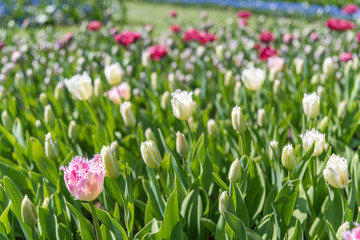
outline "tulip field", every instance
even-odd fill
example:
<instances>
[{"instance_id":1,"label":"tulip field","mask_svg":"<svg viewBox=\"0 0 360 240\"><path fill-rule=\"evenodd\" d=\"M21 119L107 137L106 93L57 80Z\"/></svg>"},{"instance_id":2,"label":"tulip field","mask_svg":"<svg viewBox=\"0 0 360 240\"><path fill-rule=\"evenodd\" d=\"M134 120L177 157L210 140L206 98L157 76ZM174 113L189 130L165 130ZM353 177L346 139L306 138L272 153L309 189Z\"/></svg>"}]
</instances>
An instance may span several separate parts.
<instances>
[{"instance_id":1,"label":"tulip field","mask_svg":"<svg viewBox=\"0 0 360 240\"><path fill-rule=\"evenodd\" d=\"M200 240L205 239L238 240L314 240L360 240L360 162L359 157L360 135L360 23L351 16L359 10L355 4L341 6L344 18L324 15L312 16L279 16L247 9L218 9L211 6L184 6L180 4L146 3L126 1L127 11L113 11L106 0L97 10L72 11L74 19L69 20L70 8L58 8L41 24L36 14L42 11L26 8L15 22L12 14L5 18L8 23L1 23L0 40L0 240L68 240L73 239L96 240L114 239L159 240ZM116 17L119 12L127 15ZM25 15L32 10L34 15Z\"/></svg>"}]
</instances>

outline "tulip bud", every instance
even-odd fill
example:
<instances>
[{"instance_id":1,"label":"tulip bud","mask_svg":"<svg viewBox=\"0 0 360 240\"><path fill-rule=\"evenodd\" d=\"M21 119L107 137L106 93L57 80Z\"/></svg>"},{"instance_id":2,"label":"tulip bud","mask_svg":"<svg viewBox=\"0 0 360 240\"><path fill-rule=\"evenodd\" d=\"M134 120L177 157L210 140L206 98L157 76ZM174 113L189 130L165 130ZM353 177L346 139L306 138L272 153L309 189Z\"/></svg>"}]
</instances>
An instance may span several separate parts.
<instances>
[{"instance_id":1,"label":"tulip bud","mask_svg":"<svg viewBox=\"0 0 360 240\"><path fill-rule=\"evenodd\" d=\"M119 145L117 141L113 141L115 142L112 142L110 146L110 150L114 153L115 158L118 159L119 157Z\"/></svg>"},{"instance_id":2,"label":"tulip bud","mask_svg":"<svg viewBox=\"0 0 360 240\"><path fill-rule=\"evenodd\" d=\"M325 93L324 87L320 86L318 86L317 89L317 94L320 98L324 98L325 96L324 92Z\"/></svg>"},{"instance_id":3,"label":"tulip bud","mask_svg":"<svg viewBox=\"0 0 360 240\"><path fill-rule=\"evenodd\" d=\"M32 227L33 227L36 225L38 217L36 210L33 204L26 194L21 205L21 214L23 222L28 225Z\"/></svg>"},{"instance_id":4,"label":"tulip bud","mask_svg":"<svg viewBox=\"0 0 360 240\"><path fill-rule=\"evenodd\" d=\"M132 111L131 106L131 102L127 101L120 105L120 112L124 122L126 126L133 127L136 125L136 119Z\"/></svg>"},{"instance_id":5,"label":"tulip bud","mask_svg":"<svg viewBox=\"0 0 360 240\"><path fill-rule=\"evenodd\" d=\"M227 207L229 197L228 196L227 192L225 191L220 195L219 202L219 210L220 214L223 214L225 211Z\"/></svg>"},{"instance_id":6,"label":"tulip bud","mask_svg":"<svg viewBox=\"0 0 360 240\"><path fill-rule=\"evenodd\" d=\"M151 75L151 85L154 90L156 90L158 87L158 77L156 72L152 72Z\"/></svg>"},{"instance_id":7,"label":"tulip bud","mask_svg":"<svg viewBox=\"0 0 360 240\"><path fill-rule=\"evenodd\" d=\"M43 202L42 207L47 208L50 200L48 197L46 197Z\"/></svg>"},{"instance_id":8,"label":"tulip bud","mask_svg":"<svg viewBox=\"0 0 360 240\"><path fill-rule=\"evenodd\" d=\"M267 122L267 118L265 112L266 111L262 108L258 110L257 122L260 127L261 127L265 126Z\"/></svg>"},{"instance_id":9,"label":"tulip bud","mask_svg":"<svg viewBox=\"0 0 360 240\"><path fill-rule=\"evenodd\" d=\"M228 70L227 70L225 74L224 81L224 85L226 86L230 86L232 82L233 76L233 75L232 71Z\"/></svg>"},{"instance_id":10,"label":"tulip bud","mask_svg":"<svg viewBox=\"0 0 360 240\"><path fill-rule=\"evenodd\" d=\"M144 67L148 66L150 61L150 56L148 52L149 51L146 51L142 53L142 59L141 57L142 64Z\"/></svg>"},{"instance_id":11,"label":"tulip bud","mask_svg":"<svg viewBox=\"0 0 360 240\"><path fill-rule=\"evenodd\" d=\"M246 124L245 119L240 107L238 106L237 106L233 108L231 116L232 118L232 124L235 131L237 131L237 133L242 134L245 132L246 128Z\"/></svg>"},{"instance_id":12,"label":"tulip bud","mask_svg":"<svg viewBox=\"0 0 360 240\"><path fill-rule=\"evenodd\" d=\"M106 176L116 179L120 176L121 173L120 168L114 153L110 148L111 147L103 146L101 150L101 157L104 163L105 168L106 172Z\"/></svg>"},{"instance_id":13,"label":"tulip bud","mask_svg":"<svg viewBox=\"0 0 360 240\"><path fill-rule=\"evenodd\" d=\"M42 105L42 106L46 106L47 104L48 103L46 94L42 92L39 96L39 100Z\"/></svg>"},{"instance_id":14,"label":"tulip bud","mask_svg":"<svg viewBox=\"0 0 360 240\"><path fill-rule=\"evenodd\" d=\"M58 151L54 143L50 132L45 135L45 151L46 155L49 160L56 160L58 156Z\"/></svg>"},{"instance_id":15,"label":"tulip bud","mask_svg":"<svg viewBox=\"0 0 360 240\"><path fill-rule=\"evenodd\" d=\"M358 69L359 62L359 58L355 55L353 59L353 63L352 67L354 71L357 71Z\"/></svg>"},{"instance_id":16,"label":"tulip bud","mask_svg":"<svg viewBox=\"0 0 360 240\"><path fill-rule=\"evenodd\" d=\"M328 116L326 116L319 122L318 127L318 129L322 132L324 132L328 124Z\"/></svg>"},{"instance_id":17,"label":"tulip bud","mask_svg":"<svg viewBox=\"0 0 360 240\"><path fill-rule=\"evenodd\" d=\"M232 182L230 181L238 182L242 180L243 175L244 171L241 165L240 166L240 161L237 157L236 159L231 165L229 172L229 181Z\"/></svg>"},{"instance_id":18,"label":"tulip bud","mask_svg":"<svg viewBox=\"0 0 360 240\"><path fill-rule=\"evenodd\" d=\"M346 112L346 103L344 99L343 101L341 101L338 105L337 112L337 116L342 119L344 119Z\"/></svg>"},{"instance_id":19,"label":"tulip bud","mask_svg":"<svg viewBox=\"0 0 360 240\"><path fill-rule=\"evenodd\" d=\"M3 111L1 115L2 122L4 127L9 131L12 131L13 122L11 117L8 113L7 111Z\"/></svg>"},{"instance_id":20,"label":"tulip bud","mask_svg":"<svg viewBox=\"0 0 360 240\"><path fill-rule=\"evenodd\" d=\"M186 156L188 152L188 144L184 135L178 131L176 135L176 149L180 156L185 157L187 157Z\"/></svg>"},{"instance_id":21,"label":"tulip bud","mask_svg":"<svg viewBox=\"0 0 360 240\"><path fill-rule=\"evenodd\" d=\"M175 74L171 72L171 73L168 74L168 83L169 89L170 91L174 91L175 87Z\"/></svg>"},{"instance_id":22,"label":"tulip bud","mask_svg":"<svg viewBox=\"0 0 360 240\"><path fill-rule=\"evenodd\" d=\"M52 127L53 125L54 127L55 122L55 118L51 105L50 106L49 104L45 106L44 113L44 119L45 123Z\"/></svg>"},{"instance_id":23,"label":"tulip bud","mask_svg":"<svg viewBox=\"0 0 360 240\"><path fill-rule=\"evenodd\" d=\"M189 126L190 126L190 130L193 132L196 130L197 126L193 118L191 117L190 117L187 122L188 122Z\"/></svg>"},{"instance_id":24,"label":"tulip bud","mask_svg":"<svg viewBox=\"0 0 360 240\"><path fill-rule=\"evenodd\" d=\"M216 138L217 134L217 128L216 123L214 119L209 119L207 123L207 129L208 133L211 137Z\"/></svg>"},{"instance_id":25,"label":"tulip bud","mask_svg":"<svg viewBox=\"0 0 360 240\"><path fill-rule=\"evenodd\" d=\"M77 137L78 133L76 127L76 122L73 120L72 120L69 125L68 132L68 136L71 140L75 141Z\"/></svg>"},{"instance_id":26,"label":"tulip bud","mask_svg":"<svg viewBox=\"0 0 360 240\"><path fill-rule=\"evenodd\" d=\"M290 171L294 170L297 166L297 163L295 151L294 146L293 148L292 144L288 144L283 148L282 155L282 163L284 167Z\"/></svg>"},{"instance_id":27,"label":"tulip bud","mask_svg":"<svg viewBox=\"0 0 360 240\"><path fill-rule=\"evenodd\" d=\"M217 57L221 60L225 59L224 58L224 47L221 43L219 46L218 44L215 48L215 52Z\"/></svg>"},{"instance_id":28,"label":"tulip bud","mask_svg":"<svg viewBox=\"0 0 360 240\"><path fill-rule=\"evenodd\" d=\"M147 140L151 140L155 142L156 138L152 130L150 129L152 128L147 128L145 131L145 137Z\"/></svg>"},{"instance_id":29,"label":"tulip bud","mask_svg":"<svg viewBox=\"0 0 360 240\"><path fill-rule=\"evenodd\" d=\"M294 59L295 69L296 67L296 72L297 74L301 74L303 70L304 66L304 60L301 58L298 57Z\"/></svg>"},{"instance_id":30,"label":"tulip bud","mask_svg":"<svg viewBox=\"0 0 360 240\"><path fill-rule=\"evenodd\" d=\"M38 119L35 121L35 127L36 129L40 129L42 125L41 121Z\"/></svg>"},{"instance_id":31,"label":"tulip bud","mask_svg":"<svg viewBox=\"0 0 360 240\"><path fill-rule=\"evenodd\" d=\"M241 81L237 81L235 82L234 93L236 97L240 96L241 90L241 84L242 86Z\"/></svg>"},{"instance_id":32,"label":"tulip bud","mask_svg":"<svg viewBox=\"0 0 360 240\"><path fill-rule=\"evenodd\" d=\"M353 61L352 60L348 60L350 61L346 62L344 73L344 74L346 77L349 73L351 69L352 71L353 65Z\"/></svg>"},{"instance_id":33,"label":"tulip bud","mask_svg":"<svg viewBox=\"0 0 360 240\"><path fill-rule=\"evenodd\" d=\"M65 88L63 84L64 83L58 83L55 88L54 93L54 95L55 99L62 102L65 98Z\"/></svg>"},{"instance_id":34,"label":"tulip bud","mask_svg":"<svg viewBox=\"0 0 360 240\"><path fill-rule=\"evenodd\" d=\"M162 109L166 110L167 109L169 108L171 102L170 97L170 93L167 91L165 91L162 96L161 99L161 105Z\"/></svg>"},{"instance_id":35,"label":"tulip bud","mask_svg":"<svg viewBox=\"0 0 360 240\"><path fill-rule=\"evenodd\" d=\"M332 186L336 188L345 188L349 180L348 181L349 175L348 170L347 159L338 156L334 154L332 154L329 159L326 166L325 170L323 172L324 177L328 183Z\"/></svg>"},{"instance_id":36,"label":"tulip bud","mask_svg":"<svg viewBox=\"0 0 360 240\"><path fill-rule=\"evenodd\" d=\"M197 97L199 97L201 93L201 89L200 88L196 88L194 91L194 95Z\"/></svg>"},{"instance_id":37,"label":"tulip bud","mask_svg":"<svg viewBox=\"0 0 360 240\"><path fill-rule=\"evenodd\" d=\"M103 96L103 84L100 78L96 78L94 81L94 93L96 97L100 97Z\"/></svg>"},{"instance_id":38,"label":"tulip bud","mask_svg":"<svg viewBox=\"0 0 360 240\"><path fill-rule=\"evenodd\" d=\"M151 168L159 168L160 164L162 160L160 153L156 144L151 140L147 140L149 141L146 141L141 144L141 154L145 164Z\"/></svg>"},{"instance_id":39,"label":"tulip bud","mask_svg":"<svg viewBox=\"0 0 360 240\"><path fill-rule=\"evenodd\" d=\"M328 57L324 60L322 68L324 73L328 76L332 75L334 73L335 69L334 63L332 58L330 57Z\"/></svg>"},{"instance_id":40,"label":"tulip bud","mask_svg":"<svg viewBox=\"0 0 360 240\"><path fill-rule=\"evenodd\" d=\"M273 92L274 94L278 94L280 89L280 80L276 79L274 81L273 88Z\"/></svg>"}]
</instances>

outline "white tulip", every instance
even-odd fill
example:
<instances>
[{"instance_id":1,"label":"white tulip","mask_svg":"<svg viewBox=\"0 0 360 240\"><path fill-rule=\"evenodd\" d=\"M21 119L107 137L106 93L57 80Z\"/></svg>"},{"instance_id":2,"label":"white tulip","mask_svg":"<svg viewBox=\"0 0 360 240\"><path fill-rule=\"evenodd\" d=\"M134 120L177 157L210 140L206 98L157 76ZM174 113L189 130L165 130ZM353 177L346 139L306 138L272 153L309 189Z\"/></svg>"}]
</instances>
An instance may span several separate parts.
<instances>
[{"instance_id":1,"label":"white tulip","mask_svg":"<svg viewBox=\"0 0 360 240\"><path fill-rule=\"evenodd\" d=\"M175 92L171 93L172 98L171 102L174 116L180 120L182 120L186 121L192 116L195 109L196 103L193 101L192 96L193 92L182 91L178 89Z\"/></svg>"},{"instance_id":2,"label":"white tulip","mask_svg":"<svg viewBox=\"0 0 360 240\"><path fill-rule=\"evenodd\" d=\"M265 72L264 70L259 68L250 67L246 69L245 69L242 74L242 80L244 85L248 90L253 91L259 90L263 85L265 80Z\"/></svg>"},{"instance_id":3,"label":"white tulip","mask_svg":"<svg viewBox=\"0 0 360 240\"><path fill-rule=\"evenodd\" d=\"M320 107L320 97L315 93L317 92L312 92L314 93L308 94L305 93L303 98L302 103L305 115L311 118L314 118L318 116L319 115Z\"/></svg>"},{"instance_id":4,"label":"white tulip","mask_svg":"<svg viewBox=\"0 0 360 240\"><path fill-rule=\"evenodd\" d=\"M315 142L315 145L314 149L313 156L318 156L324 151L325 145L325 135L314 129L310 130L312 131L305 131L307 132L303 135L300 135L301 138L303 143L303 147L305 151L308 151L311 147L314 142Z\"/></svg>"},{"instance_id":5,"label":"white tulip","mask_svg":"<svg viewBox=\"0 0 360 240\"><path fill-rule=\"evenodd\" d=\"M119 63L114 63L114 64L107 66L105 66L104 74L105 74L106 79L111 85L115 85L119 84L122 80L123 79L124 71Z\"/></svg>"},{"instance_id":6,"label":"white tulip","mask_svg":"<svg viewBox=\"0 0 360 240\"><path fill-rule=\"evenodd\" d=\"M323 172L324 177L328 183L332 186L336 188L345 188L348 182L349 175L348 170L347 159L341 157L334 154L332 154L329 159L326 166L325 170Z\"/></svg>"},{"instance_id":7,"label":"white tulip","mask_svg":"<svg viewBox=\"0 0 360 240\"><path fill-rule=\"evenodd\" d=\"M93 92L92 80L91 79L87 72L83 72L83 73L84 74L80 75L79 74L75 75L69 79L65 79L64 81L67 88L70 93L72 94L73 98L80 100L87 100L92 96Z\"/></svg>"},{"instance_id":8,"label":"white tulip","mask_svg":"<svg viewBox=\"0 0 360 240\"><path fill-rule=\"evenodd\" d=\"M126 126L133 127L136 125L136 119L132 111L131 106L131 102L127 101L120 105L120 112Z\"/></svg>"},{"instance_id":9,"label":"white tulip","mask_svg":"<svg viewBox=\"0 0 360 240\"><path fill-rule=\"evenodd\" d=\"M149 140L142 143L141 144L141 154L144 161L150 168L159 168L160 164L162 160L161 155L156 144L156 143L151 140Z\"/></svg>"},{"instance_id":10,"label":"white tulip","mask_svg":"<svg viewBox=\"0 0 360 240\"><path fill-rule=\"evenodd\" d=\"M294 59L295 69L296 67L296 72L297 74L301 74L303 70L304 66L304 60L302 58L298 57Z\"/></svg>"},{"instance_id":11,"label":"white tulip","mask_svg":"<svg viewBox=\"0 0 360 240\"><path fill-rule=\"evenodd\" d=\"M335 69L334 62L332 58L331 57L327 57L327 59L326 57L323 63L322 69L324 73L328 76L332 75L334 73Z\"/></svg>"}]
</instances>

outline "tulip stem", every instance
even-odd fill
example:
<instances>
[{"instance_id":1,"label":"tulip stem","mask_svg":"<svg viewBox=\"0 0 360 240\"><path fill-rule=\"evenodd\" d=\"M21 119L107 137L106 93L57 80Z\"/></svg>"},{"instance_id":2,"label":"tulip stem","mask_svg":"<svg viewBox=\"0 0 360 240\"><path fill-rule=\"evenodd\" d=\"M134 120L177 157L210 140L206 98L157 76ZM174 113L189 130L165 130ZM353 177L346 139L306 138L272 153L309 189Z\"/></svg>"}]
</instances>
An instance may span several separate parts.
<instances>
[{"instance_id":1,"label":"tulip stem","mask_svg":"<svg viewBox=\"0 0 360 240\"><path fill-rule=\"evenodd\" d=\"M127 215L128 211L126 199L119 182L117 178L115 181L119 192L120 192L120 197L123 203L124 207L124 219L125 217L124 221L127 229L129 229L128 223L128 219Z\"/></svg>"},{"instance_id":2,"label":"tulip stem","mask_svg":"<svg viewBox=\"0 0 360 240\"><path fill-rule=\"evenodd\" d=\"M192 142L194 140L194 136L192 132L188 121L186 121L186 124L188 128Z\"/></svg>"},{"instance_id":3,"label":"tulip stem","mask_svg":"<svg viewBox=\"0 0 360 240\"><path fill-rule=\"evenodd\" d=\"M38 238L37 237L36 230L34 226L31 227L31 228L33 240L37 240Z\"/></svg>"},{"instance_id":4,"label":"tulip stem","mask_svg":"<svg viewBox=\"0 0 360 240\"><path fill-rule=\"evenodd\" d=\"M167 199L169 196L169 195L167 191L166 185L161 173L160 169L158 167L157 170L159 176L160 182L165 193Z\"/></svg>"},{"instance_id":5,"label":"tulip stem","mask_svg":"<svg viewBox=\"0 0 360 240\"><path fill-rule=\"evenodd\" d=\"M244 96L245 106L248 113L251 124L252 124L254 123L250 109L248 102L247 96L247 92L245 86L244 88Z\"/></svg>"},{"instance_id":6,"label":"tulip stem","mask_svg":"<svg viewBox=\"0 0 360 240\"><path fill-rule=\"evenodd\" d=\"M90 201L89 203L92 215L95 228L96 239L98 240L102 240L102 239L99 223L93 201Z\"/></svg>"},{"instance_id":7,"label":"tulip stem","mask_svg":"<svg viewBox=\"0 0 360 240\"><path fill-rule=\"evenodd\" d=\"M90 106L88 102L87 101L86 99L85 101L81 101L84 103L85 107L88 111L92 120L95 124L97 123L97 119L93 112L93 111Z\"/></svg>"},{"instance_id":8,"label":"tulip stem","mask_svg":"<svg viewBox=\"0 0 360 240\"><path fill-rule=\"evenodd\" d=\"M244 147L243 138L243 134L239 134L239 145L241 157L244 155Z\"/></svg>"}]
</instances>

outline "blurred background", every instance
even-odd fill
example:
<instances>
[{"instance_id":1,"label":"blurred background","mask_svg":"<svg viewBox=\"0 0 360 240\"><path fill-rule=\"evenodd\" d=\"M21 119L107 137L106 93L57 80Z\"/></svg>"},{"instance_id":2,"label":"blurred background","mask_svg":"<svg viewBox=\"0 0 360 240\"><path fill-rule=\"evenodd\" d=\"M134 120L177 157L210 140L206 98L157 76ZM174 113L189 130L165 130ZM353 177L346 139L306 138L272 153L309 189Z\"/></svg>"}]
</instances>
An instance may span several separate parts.
<instances>
[{"instance_id":1,"label":"blurred background","mask_svg":"<svg viewBox=\"0 0 360 240\"><path fill-rule=\"evenodd\" d=\"M256 13L268 14L273 16L302 15L309 19L315 19L329 17L337 17L357 19L360 17L358 9L351 15L342 13L342 7L350 3L360 4L360 0L292 0L283 1L279 0L264 0L260 1L246 0L141 0L126 1L124 0L105 0L103 1L91 0L0 0L0 15L1 19L0 24L1 27L11 27L15 25L23 27L34 26L42 26L52 24L70 26L79 23L84 20L99 20L103 22L111 21L132 26L151 23L160 29L164 26L168 24L169 19L167 14L171 9L175 9L180 13L178 19L183 25L199 22L199 10L206 9L213 19L221 21L226 19L229 13L235 13L234 8L245 8L251 10Z\"/></svg>"}]
</instances>

